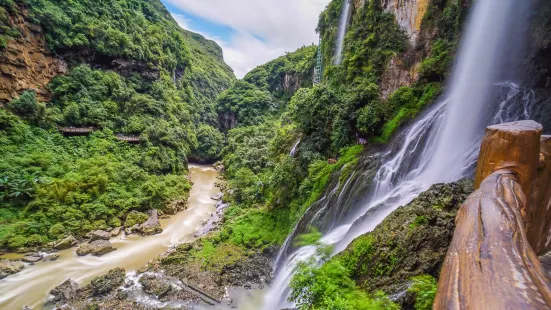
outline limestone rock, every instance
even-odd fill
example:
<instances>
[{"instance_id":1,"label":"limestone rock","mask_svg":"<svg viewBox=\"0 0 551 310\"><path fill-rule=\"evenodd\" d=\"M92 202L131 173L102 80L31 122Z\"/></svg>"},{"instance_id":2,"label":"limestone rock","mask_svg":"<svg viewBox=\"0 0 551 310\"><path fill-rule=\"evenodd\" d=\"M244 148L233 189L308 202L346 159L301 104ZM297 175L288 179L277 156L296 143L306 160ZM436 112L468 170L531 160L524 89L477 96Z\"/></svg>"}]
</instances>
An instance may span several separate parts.
<instances>
[{"instance_id":1,"label":"limestone rock","mask_svg":"<svg viewBox=\"0 0 551 310\"><path fill-rule=\"evenodd\" d=\"M171 282L165 279L160 276L152 274L146 274L141 277L139 281L142 285L145 293L156 296L158 298L162 298L171 291L172 287Z\"/></svg>"},{"instance_id":2,"label":"limestone rock","mask_svg":"<svg viewBox=\"0 0 551 310\"><path fill-rule=\"evenodd\" d=\"M148 218L147 214L140 212L135 211L131 211L127 216L125 221L124 226L126 229L145 222Z\"/></svg>"},{"instance_id":3,"label":"limestone rock","mask_svg":"<svg viewBox=\"0 0 551 310\"><path fill-rule=\"evenodd\" d=\"M115 269L111 270L105 275L94 278L91 282L89 286L91 289L92 295L95 296L108 294L124 284L126 274L124 269L120 268Z\"/></svg>"},{"instance_id":4,"label":"limestone rock","mask_svg":"<svg viewBox=\"0 0 551 310\"><path fill-rule=\"evenodd\" d=\"M50 261L54 261L58 259L59 258L59 254L55 253L54 253L44 256L43 261L47 262Z\"/></svg>"},{"instance_id":5,"label":"limestone rock","mask_svg":"<svg viewBox=\"0 0 551 310\"><path fill-rule=\"evenodd\" d=\"M108 231L97 230L89 233L88 235L90 238L90 242L92 242L98 240L109 240L111 237L111 233L107 232Z\"/></svg>"},{"instance_id":6,"label":"limestone rock","mask_svg":"<svg viewBox=\"0 0 551 310\"><path fill-rule=\"evenodd\" d=\"M95 256L101 256L116 250L109 241L105 240L97 240L90 243L85 243L80 245L76 252L80 256L84 256L90 254L94 255Z\"/></svg>"},{"instance_id":7,"label":"limestone rock","mask_svg":"<svg viewBox=\"0 0 551 310\"><path fill-rule=\"evenodd\" d=\"M26 256L21 260L24 262L33 264L43 259L43 257L39 256Z\"/></svg>"},{"instance_id":8,"label":"limestone rock","mask_svg":"<svg viewBox=\"0 0 551 310\"><path fill-rule=\"evenodd\" d=\"M70 300L75 297L78 290L78 284L74 281L70 279L64 282L55 288L49 293L54 296L53 302L59 302L64 303Z\"/></svg>"},{"instance_id":9,"label":"limestone rock","mask_svg":"<svg viewBox=\"0 0 551 310\"><path fill-rule=\"evenodd\" d=\"M115 237L119 235L121 233L122 227L117 227L113 229L110 233L111 237Z\"/></svg>"},{"instance_id":10,"label":"limestone rock","mask_svg":"<svg viewBox=\"0 0 551 310\"><path fill-rule=\"evenodd\" d=\"M147 221L139 225L137 229L141 234L145 236L157 234L162 232L162 228L161 228L158 216L157 210L151 210L150 213L149 217Z\"/></svg>"},{"instance_id":11,"label":"limestone rock","mask_svg":"<svg viewBox=\"0 0 551 310\"><path fill-rule=\"evenodd\" d=\"M55 244L54 248L58 250L62 250L70 248L75 245L77 244L77 240L71 235L69 235L62 240L56 244Z\"/></svg>"},{"instance_id":12,"label":"limestone rock","mask_svg":"<svg viewBox=\"0 0 551 310\"><path fill-rule=\"evenodd\" d=\"M24 269L25 265L21 262L17 261L4 260L0 260L0 279L2 279L8 276L19 272Z\"/></svg>"}]
</instances>

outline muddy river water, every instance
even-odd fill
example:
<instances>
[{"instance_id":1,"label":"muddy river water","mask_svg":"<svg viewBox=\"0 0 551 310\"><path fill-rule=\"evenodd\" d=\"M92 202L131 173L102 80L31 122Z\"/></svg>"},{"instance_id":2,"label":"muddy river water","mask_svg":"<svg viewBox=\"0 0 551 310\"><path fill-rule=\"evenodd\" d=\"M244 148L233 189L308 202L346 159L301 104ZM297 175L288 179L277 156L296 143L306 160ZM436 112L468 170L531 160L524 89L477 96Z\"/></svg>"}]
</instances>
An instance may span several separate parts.
<instances>
[{"instance_id":1,"label":"muddy river water","mask_svg":"<svg viewBox=\"0 0 551 310\"><path fill-rule=\"evenodd\" d=\"M95 277L102 275L117 267L124 268L127 272L136 271L152 259L165 252L169 247L181 243L194 241L194 233L201 228L204 222L210 218L212 213L216 211L215 201L210 198L219 193L219 189L214 186L217 180L218 172L211 167L190 165L190 178L194 184L191 190L187 209L168 219L161 220L163 232L157 235L146 237L132 235L125 238L122 233L119 237L111 238L111 242L117 250L101 257L86 256L82 257L77 256L74 248L58 252L60 256L58 260L50 262L39 262L34 265L27 265L21 272L0 280L0 309L11 309L18 310L26 306L32 309L43 309L51 290L69 278L74 280L81 286L85 285Z\"/></svg>"}]
</instances>

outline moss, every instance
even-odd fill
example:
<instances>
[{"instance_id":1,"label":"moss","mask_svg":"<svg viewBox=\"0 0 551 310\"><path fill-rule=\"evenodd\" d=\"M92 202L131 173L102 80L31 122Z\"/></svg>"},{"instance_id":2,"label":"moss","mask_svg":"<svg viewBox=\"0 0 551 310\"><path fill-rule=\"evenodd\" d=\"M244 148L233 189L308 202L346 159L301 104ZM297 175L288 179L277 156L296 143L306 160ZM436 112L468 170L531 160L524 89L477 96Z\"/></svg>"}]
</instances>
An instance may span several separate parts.
<instances>
[{"instance_id":1,"label":"moss","mask_svg":"<svg viewBox=\"0 0 551 310\"><path fill-rule=\"evenodd\" d=\"M148 220L148 215L144 213L135 211L131 211L127 216L124 225L124 227L128 228L133 226L137 224L141 224Z\"/></svg>"}]
</instances>

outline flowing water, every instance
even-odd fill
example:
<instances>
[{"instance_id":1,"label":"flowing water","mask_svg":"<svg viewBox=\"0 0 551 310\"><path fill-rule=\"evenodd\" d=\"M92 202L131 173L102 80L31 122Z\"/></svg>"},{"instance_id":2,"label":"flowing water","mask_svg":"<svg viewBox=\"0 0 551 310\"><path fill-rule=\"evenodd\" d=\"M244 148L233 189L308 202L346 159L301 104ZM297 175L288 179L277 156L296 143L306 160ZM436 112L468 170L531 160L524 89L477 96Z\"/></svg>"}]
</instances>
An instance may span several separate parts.
<instances>
[{"instance_id":1,"label":"flowing water","mask_svg":"<svg viewBox=\"0 0 551 310\"><path fill-rule=\"evenodd\" d=\"M125 238L121 236L111 239L111 243L118 249L101 257L88 256L79 258L75 253L76 247L58 253L60 256L58 260L51 262L39 262L34 265L28 265L19 273L0 280L0 309L21 309L26 305L34 309L41 309L48 299L48 292L67 279L76 280L80 286L87 284L93 278L104 274L117 267L121 267L130 273L137 270L145 265L152 259L165 252L169 247L182 243L194 241L194 233L200 229L216 210L215 203L211 198L219 193L219 189L214 186L219 173L210 167L190 165L190 178L194 184L191 190L187 209L167 219L162 219L161 224L163 232L157 235L146 237L132 235Z\"/></svg>"},{"instance_id":2,"label":"flowing water","mask_svg":"<svg viewBox=\"0 0 551 310\"><path fill-rule=\"evenodd\" d=\"M473 11L451 80L443 100L433 106L402 132L381 156L382 164L376 174L363 202L325 233L321 243L334 245L334 254L344 250L353 239L372 230L387 216L398 207L407 203L435 183L452 181L471 176L478 153L478 147L486 125L529 118L532 108L533 92L522 89L512 82L496 83L501 77L500 73L513 66L510 61L521 57L514 57L509 46L518 44L521 31L510 31L524 28L530 1L500 0L475 1ZM264 309L271 310L294 307L289 301L289 282L298 263L316 257L315 247L307 246L290 252L291 236L278 254L275 279L265 297ZM320 224L306 218L310 226ZM327 203L323 202L320 211L328 208ZM330 201L324 197L322 201ZM340 32L345 31L342 26Z\"/></svg>"},{"instance_id":3,"label":"flowing water","mask_svg":"<svg viewBox=\"0 0 551 310\"><path fill-rule=\"evenodd\" d=\"M344 41L349 20L351 12L351 7L352 9L351 2L353 0L344 0L341 13L339 24L338 32L335 44L336 44L335 48L334 65L340 65L342 61L342 56L344 45Z\"/></svg>"}]
</instances>

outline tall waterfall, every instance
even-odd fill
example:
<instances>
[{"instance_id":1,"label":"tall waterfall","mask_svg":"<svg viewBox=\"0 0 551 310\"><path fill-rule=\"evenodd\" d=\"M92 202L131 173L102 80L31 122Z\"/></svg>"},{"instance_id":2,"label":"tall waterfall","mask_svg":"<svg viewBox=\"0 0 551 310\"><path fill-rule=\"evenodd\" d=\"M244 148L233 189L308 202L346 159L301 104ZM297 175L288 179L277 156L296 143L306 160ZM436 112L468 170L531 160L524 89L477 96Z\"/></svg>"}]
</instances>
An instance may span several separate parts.
<instances>
[{"instance_id":1,"label":"tall waterfall","mask_svg":"<svg viewBox=\"0 0 551 310\"><path fill-rule=\"evenodd\" d=\"M342 8L337 37L336 40L335 48L334 65L340 65L342 61L342 56L344 45L344 41L351 11L351 0L344 0Z\"/></svg>"},{"instance_id":2,"label":"tall waterfall","mask_svg":"<svg viewBox=\"0 0 551 310\"><path fill-rule=\"evenodd\" d=\"M510 60L520 59L511 54L510 50L519 50L516 46L510 47L521 42L515 36L521 33L518 29L523 28L530 1L502 0L475 1L474 11L469 22L458 60L453 70L448 92L439 103L435 104L397 137L399 143L391 144L382 157L383 162L362 204L356 206L351 215L335 224L333 229L327 232L321 241L335 246L335 254L345 249L352 240L372 230L387 216L398 207L407 203L435 183L452 181L468 176L472 173L484 127L493 123L527 119L530 115L532 100L531 92L523 89L512 82L499 82L501 72L511 68ZM288 246L291 242L287 242L279 254L275 279L265 297L264 310L275 310L294 307L288 302L289 290L288 285L294 272L294 268L299 262L315 257L315 249L310 246L300 248L287 256ZM348 8L344 5L338 37L344 36Z\"/></svg>"}]
</instances>

